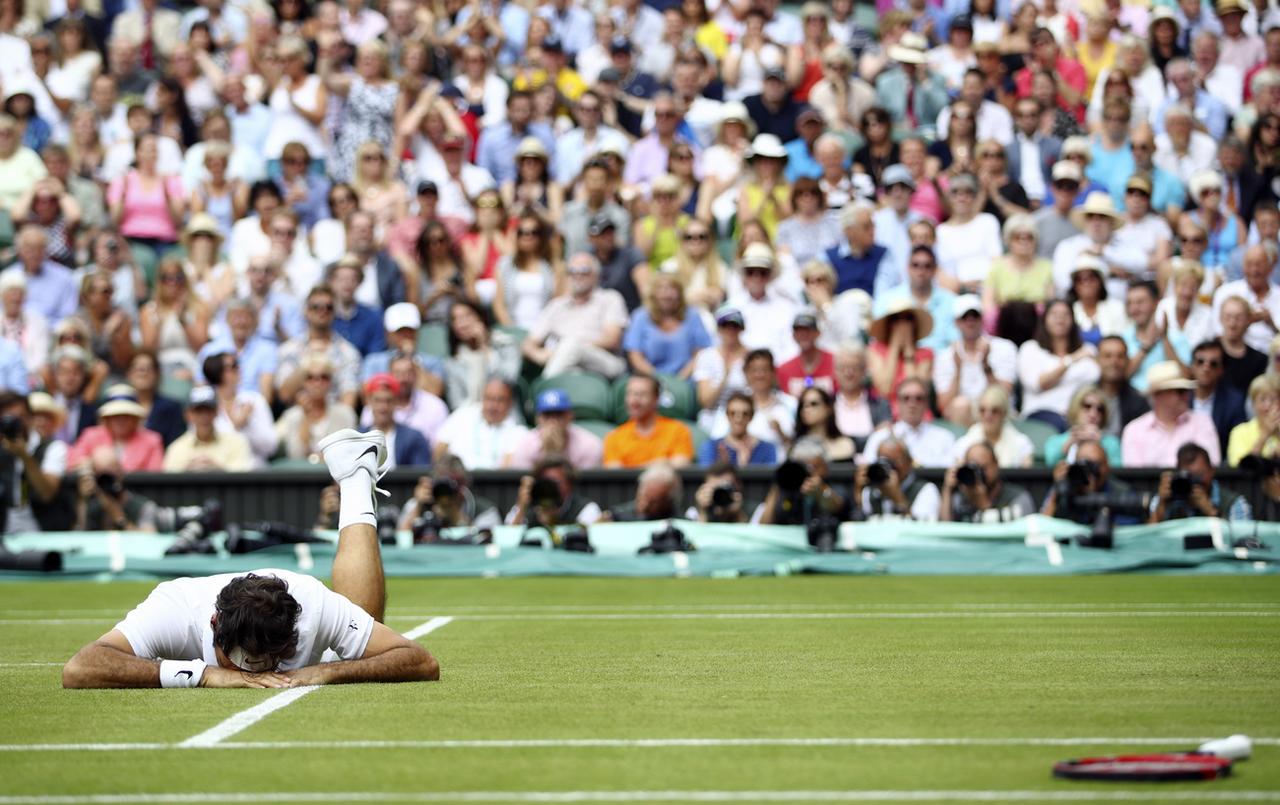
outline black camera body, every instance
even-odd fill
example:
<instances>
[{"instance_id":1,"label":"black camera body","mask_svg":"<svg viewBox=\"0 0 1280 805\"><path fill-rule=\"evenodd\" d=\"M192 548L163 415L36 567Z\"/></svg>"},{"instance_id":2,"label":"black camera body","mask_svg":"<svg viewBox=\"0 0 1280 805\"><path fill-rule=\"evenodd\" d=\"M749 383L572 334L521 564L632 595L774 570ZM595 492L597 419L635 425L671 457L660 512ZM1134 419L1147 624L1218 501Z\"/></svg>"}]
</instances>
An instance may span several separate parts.
<instances>
[{"instance_id":1,"label":"black camera body","mask_svg":"<svg viewBox=\"0 0 1280 805\"><path fill-rule=\"evenodd\" d=\"M445 526L438 514L431 508L427 508L415 519L412 529L414 544L427 544L440 542L441 532Z\"/></svg>"},{"instance_id":2,"label":"black camera body","mask_svg":"<svg viewBox=\"0 0 1280 805\"><path fill-rule=\"evenodd\" d=\"M868 484L878 487L887 482L895 468L888 460L882 458L867 466L867 470L866 475Z\"/></svg>"},{"instance_id":3,"label":"black camera body","mask_svg":"<svg viewBox=\"0 0 1280 805\"><path fill-rule=\"evenodd\" d=\"M21 417L10 414L0 416L0 435L7 439L14 440L19 440L25 435L26 431L25 425Z\"/></svg>"},{"instance_id":4,"label":"black camera body","mask_svg":"<svg viewBox=\"0 0 1280 805\"><path fill-rule=\"evenodd\" d=\"M452 498L458 496L460 488L458 482L450 478L441 478L435 480L432 485L432 495L434 499L447 498Z\"/></svg>"},{"instance_id":5,"label":"black camera body","mask_svg":"<svg viewBox=\"0 0 1280 805\"><path fill-rule=\"evenodd\" d=\"M117 499L121 498L124 494L125 490L125 485L122 476L112 473L98 473L95 478L95 483L100 490L110 497Z\"/></svg>"},{"instance_id":6,"label":"black camera body","mask_svg":"<svg viewBox=\"0 0 1280 805\"><path fill-rule=\"evenodd\" d=\"M559 486L556 482L550 479L539 478L534 480L530 495L532 506L541 508L559 509L563 502Z\"/></svg>"},{"instance_id":7,"label":"black camera body","mask_svg":"<svg viewBox=\"0 0 1280 805\"><path fill-rule=\"evenodd\" d=\"M390 505L379 506L376 515L376 528L379 544L393 546L397 544L397 535L400 512L398 507Z\"/></svg>"},{"instance_id":8,"label":"black camera body","mask_svg":"<svg viewBox=\"0 0 1280 805\"><path fill-rule=\"evenodd\" d=\"M677 552L690 552L696 550L695 546L688 541L684 533L675 527L674 523L669 523L664 529L652 534L650 544L641 548L637 553L642 554L661 554Z\"/></svg>"},{"instance_id":9,"label":"black camera body","mask_svg":"<svg viewBox=\"0 0 1280 805\"><path fill-rule=\"evenodd\" d=\"M829 553L836 550L840 522L839 518L824 512L816 512L807 524L806 531L809 544L819 553Z\"/></svg>"},{"instance_id":10,"label":"black camera body","mask_svg":"<svg viewBox=\"0 0 1280 805\"><path fill-rule=\"evenodd\" d=\"M793 494L798 492L810 474L808 467L802 463L792 460L788 460L779 465L775 473L775 482L781 491Z\"/></svg>"},{"instance_id":11,"label":"black camera body","mask_svg":"<svg viewBox=\"0 0 1280 805\"><path fill-rule=\"evenodd\" d=\"M1189 501L1193 488L1203 483L1203 479L1199 475L1183 470L1178 470L1173 476L1170 485L1170 500L1184 502Z\"/></svg>"},{"instance_id":12,"label":"black camera body","mask_svg":"<svg viewBox=\"0 0 1280 805\"><path fill-rule=\"evenodd\" d=\"M985 474L982 466L974 463L968 463L957 468L956 473L956 480L959 485L967 487L977 486L980 482L985 482Z\"/></svg>"}]
</instances>

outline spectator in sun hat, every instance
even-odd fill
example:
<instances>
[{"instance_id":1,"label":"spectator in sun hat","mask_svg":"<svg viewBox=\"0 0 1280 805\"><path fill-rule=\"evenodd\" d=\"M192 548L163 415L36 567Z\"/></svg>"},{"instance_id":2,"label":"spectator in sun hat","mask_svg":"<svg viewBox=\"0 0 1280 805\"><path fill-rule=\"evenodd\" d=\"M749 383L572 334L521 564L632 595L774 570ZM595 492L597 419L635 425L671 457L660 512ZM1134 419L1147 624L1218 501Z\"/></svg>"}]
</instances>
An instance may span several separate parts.
<instances>
[{"instance_id":1,"label":"spectator in sun hat","mask_svg":"<svg viewBox=\"0 0 1280 805\"><path fill-rule=\"evenodd\" d=\"M1112 297L1122 297L1127 287L1129 277L1140 277L1147 269L1148 255L1115 239L1115 233L1125 221L1106 191L1096 191L1089 194L1084 204L1072 210L1071 221L1080 229L1081 233L1061 241L1053 252L1053 269L1054 285L1060 293L1071 287L1071 273L1077 259L1082 253L1089 252L1099 256L1107 267L1107 290Z\"/></svg>"},{"instance_id":2,"label":"spectator in sun hat","mask_svg":"<svg viewBox=\"0 0 1280 805\"><path fill-rule=\"evenodd\" d=\"M1071 216L1083 179L1083 171L1074 161L1060 160L1052 166L1049 196L1041 207L1032 214L1037 228L1037 256L1051 258L1057 245L1067 239L1080 233Z\"/></svg>"},{"instance_id":3,"label":"spectator in sun hat","mask_svg":"<svg viewBox=\"0 0 1280 805\"><path fill-rule=\"evenodd\" d=\"M135 391L130 385L118 384L107 389L105 400L98 410L98 419L102 424L91 426L81 433L69 450L67 459L68 467L78 467L99 447L112 447L121 456L121 466L125 472L158 471L162 470L164 451L161 435L141 427L146 411L138 401Z\"/></svg>"},{"instance_id":4,"label":"spectator in sun hat","mask_svg":"<svg viewBox=\"0 0 1280 805\"><path fill-rule=\"evenodd\" d=\"M568 393L558 388L547 388L538 394L535 404L535 427L520 438L506 458L504 466L519 469L529 469L548 457L563 454L576 469L589 469L599 467L603 456L603 442L598 436L575 424L572 402Z\"/></svg>"},{"instance_id":5,"label":"spectator in sun hat","mask_svg":"<svg viewBox=\"0 0 1280 805\"><path fill-rule=\"evenodd\" d=\"M916 33L910 32L902 35L897 44L890 46L886 51L891 63L875 78L875 83L878 105L888 111L896 134L918 133L924 136L933 136L938 115L948 106L949 98L944 79L930 70L927 65L927 39Z\"/></svg>"},{"instance_id":6,"label":"spectator in sun hat","mask_svg":"<svg viewBox=\"0 0 1280 805\"><path fill-rule=\"evenodd\" d=\"M363 390L367 408L370 414L368 424L364 429L372 428L382 431L386 436L388 464L390 468L409 466L429 466L431 462L431 451L426 436L413 428L399 423L394 416L398 399L403 391L400 381L391 373L380 373L372 376L364 383Z\"/></svg>"},{"instance_id":7,"label":"spectator in sun hat","mask_svg":"<svg viewBox=\"0 0 1280 805\"><path fill-rule=\"evenodd\" d=\"M1148 367L1146 375L1147 394L1151 404L1151 411L1131 421L1124 429L1122 435L1123 464L1127 467L1175 467L1178 448L1185 443L1194 442L1209 452L1210 464L1217 465L1221 459L1219 440L1213 421L1207 414L1191 410L1191 398L1196 382L1187 378L1176 361L1164 361Z\"/></svg>"},{"instance_id":8,"label":"spectator in sun hat","mask_svg":"<svg viewBox=\"0 0 1280 805\"><path fill-rule=\"evenodd\" d=\"M731 296L727 304L740 313L745 325L740 339L747 349L767 349L778 359L789 359L795 352L795 345L790 334L777 323L793 320L797 310L797 303L776 288L777 262L773 250L763 243L753 243L747 247L737 265L742 281L742 290Z\"/></svg>"},{"instance_id":9,"label":"spectator in sun hat","mask_svg":"<svg viewBox=\"0 0 1280 805\"><path fill-rule=\"evenodd\" d=\"M252 455L247 440L237 432L220 430L214 424L219 410L216 391L210 386L196 386L191 391L186 402L186 419L190 428L168 447L164 457L163 468L167 472L248 471L252 466Z\"/></svg>"}]
</instances>

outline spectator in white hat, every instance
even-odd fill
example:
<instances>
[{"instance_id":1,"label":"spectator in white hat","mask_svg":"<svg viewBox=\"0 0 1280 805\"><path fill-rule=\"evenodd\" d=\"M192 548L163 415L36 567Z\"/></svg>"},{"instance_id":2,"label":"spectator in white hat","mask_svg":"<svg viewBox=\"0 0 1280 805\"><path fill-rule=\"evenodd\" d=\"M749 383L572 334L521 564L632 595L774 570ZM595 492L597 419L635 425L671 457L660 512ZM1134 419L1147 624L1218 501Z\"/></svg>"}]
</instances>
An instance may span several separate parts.
<instances>
[{"instance_id":1,"label":"spectator in white hat","mask_svg":"<svg viewBox=\"0 0 1280 805\"><path fill-rule=\"evenodd\" d=\"M1221 460L1219 438L1211 418L1206 414L1191 410L1191 397L1196 382L1186 377L1177 363L1170 361L1152 365L1147 371L1146 382L1152 410L1128 423L1122 434L1123 464L1127 467L1171 467L1177 465L1176 456L1181 446L1189 442L1197 443L1208 452L1211 465L1218 465Z\"/></svg>"},{"instance_id":2,"label":"spectator in white hat","mask_svg":"<svg viewBox=\"0 0 1280 805\"><path fill-rule=\"evenodd\" d=\"M1074 162L1066 159L1056 162L1052 168L1049 197L1044 205L1033 214L1038 233L1037 254L1041 257L1052 257L1057 244L1081 232L1071 218L1071 212L1075 205L1083 179L1083 170Z\"/></svg>"},{"instance_id":3,"label":"spectator in white hat","mask_svg":"<svg viewBox=\"0 0 1280 805\"><path fill-rule=\"evenodd\" d=\"M933 366L933 382L937 397L937 406L947 420L967 427L973 422L975 402L985 389L995 385L1010 393L1017 377L1017 348L1010 340L984 334L981 303L977 295L967 294L954 298L951 314L960 337L937 354Z\"/></svg>"},{"instance_id":4,"label":"spectator in white hat","mask_svg":"<svg viewBox=\"0 0 1280 805\"><path fill-rule=\"evenodd\" d=\"M1053 255L1053 274L1055 287L1063 293L1071 286L1071 272L1079 256L1086 252L1098 255L1106 266L1108 293L1115 298L1123 296L1129 281L1142 276L1147 269L1147 255L1116 239L1115 234L1124 220L1106 191L1098 191L1089 193L1084 204L1071 211L1072 220L1082 233L1063 240L1055 249Z\"/></svg>"}]
</instances>

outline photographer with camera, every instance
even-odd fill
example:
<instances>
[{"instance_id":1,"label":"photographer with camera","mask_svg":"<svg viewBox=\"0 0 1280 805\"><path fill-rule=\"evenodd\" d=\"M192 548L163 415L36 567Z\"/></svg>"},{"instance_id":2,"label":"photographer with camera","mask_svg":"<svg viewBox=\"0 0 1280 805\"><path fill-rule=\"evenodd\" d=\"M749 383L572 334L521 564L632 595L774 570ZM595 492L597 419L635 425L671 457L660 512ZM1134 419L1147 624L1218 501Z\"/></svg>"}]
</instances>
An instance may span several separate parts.
<instances>
[{"instance_id":1,"label":"photographer with camera","mask_svg":"<svg viewBox=\"0 0 1280 805\"><path fill-rule=\"evenodd\" d=\"M682 510L683 494L683 482L676 470L669 465L660 463L651 465L638 476L634 499L612 507L601 517L601 522L642 522L667 519L679 517Z\"/></svg>"},{"instance_id":2,"label":"photographer with camera","mask_svg":"<svg viewBox=\"0 0 1280 805\"><path fill-rule=\"evenodd\" d=\"M1260 485L1259 493L1255 500L1253 512L1255 521L1280 522L1280 460L1251 455L1241 462L1241 467L1254 474Z\"/></svg>"},{"instance_id":3,"label":"photographer with camera","mask_svg":"<svg viewBox=\"0 0 1280 805\"><path fill-rule=\"evenodd\" d=\"M545 456L533 466L531 473L522 477L515 504L508 513L504 523L511 525L541 526L554 530L556 526L575 525L588 526L600 519L602 512L599 505L576 491L577 476L573 465L566 456L552 453Z\"/></svg>"},{"instance_id":4,"label":"photographer with camera","mask_svg":"<svg viewBox=\"0 0 1280 805\"><path fill-rule=\"evenodd\" d=\"M0 514L4 533L43 531L64 531L70 529L72 502L69 494L64 493L62 481L66 471L67 446L64 442L43 434L33 426L32 404L37 404L49 431L56 430L58 413L62 408L47 394L37 391L28 398L11 391L0 392L0 445L5 455L0 461L0 479L5 497L0 510L7 509L7 518Z\"/></svg>"},{"instance_id":5,"label":"photographer with camera","mask_svg":"<svg viewBox=\"0 0 1280 805\"><path fill-rule=\"evenodd\" d=\"M1145 497L1137 494L1125 483L1110 476L1110 462L1106 451L1100 441L1084 439L1075 442L1069 450L1068 457L1055 465L1053 473L1054 483L1041 508L1041 514L1088 525L1095 522L1100 511L1105 508L1113 511L1112 525L1133 525L1142 522L1141 513L1145 511Z\"/></svg>"},{"instance_id":6,"label":"photographer with camera","mask_svg":"<svg viewBox=\"0 0 1280 805\"><path fill-rule=\"evenodd\" d=\"M711 465L707 470L703 482L695 492L694 500L695 506L686 513L686 519L694 519L703 523L744 523L748 521L745 510L741 481L735 465L727 461L721 461Z\"/></svg>"},{"instance_id":7,"label":"photographer with camera","mask_svg":"<svg viewBox=\"0 0 1280 805\"><path fill-rule=\"evenodd\" d=\"M915 474L913 459L905 444L896 438L891 437L882 441L877 449L877 459L874 463L859 466L855 472L853 487L853 499L859 503L855 514L866 521L910 519L923 522L938 521L940 505L940 494L936 485L920 478Z\"/></svg>"},{"instance_id":8,"label":"photographer with camera","mask_svg":"<svg viewBox=\"0 0 1280 805\"><path fill-rule=\"evenodd\" d=\"M491 529L501 523L501 516L496 506L485 498L473 494L469 487L470 479L463 462L455 456L447 454L439 459L432 474L418 479L412 498L405 505L400 517L399 529L412 531L415 543L434 542L439 540L441 530L458 527L472 527L476 529Z\"/></svg>"},{"instance_id":9,"label":"photographer with camera","mask_svg":"<svg viewBox=\"0 0 1280 805\"><path fill-rule=\"evenodd\" d=\"M826 480L828 469L828 457L822 442L812 439L801 439L791 449L789 459L779 467L761 510L759 524L806 525L810 543L821 552L833 550L839 523L850 519L850 501L834 490Z\"/></svg>"},{"instance_id":10,"label":"photographer with camera","mask_svg":"<svg viewBox=\"0 0 1280 805\"><path fill-rule=\"evenodd\" d=\"M153 501L128 491L124 482L124 470L114 448L109 445L102 445L93 449L78 471L76 488L77 498L73 531L99 531L110 530L156 532L159 509Z\"/></svg>"},{"instance_id":11,"label":"photographer with camera","mask_svg":"<svg viewBox=\"0 0 1280 805\"><path fill-rule=\"evenodd\" d=\"M1153 503L1148 523L1153 524L1193 517L1213 517L1236 521L1253 521L1252 507L1245 497L1223 489L1215 479L1215 467L1207 450L1196 442L1185 442L1176 450L1176 470L1161 473L1157 496Z\"/></svg>"},{"instance_id":12,"label":"photographer with camera","mask_svg":"<svg viewBox=\"0 0 1280 805\"><path fill-rule=\"evenodd\" d=\"M949 468L945 473L940 510L940 520L946 522L966 522L983 523L1008 522L1020 519L1035 512L1034 503L1029 492L1020 486L1004 482L1001 477L994 447L985 441L971 445L964 453L962 465Z\"/></svg>"}]
</instances>

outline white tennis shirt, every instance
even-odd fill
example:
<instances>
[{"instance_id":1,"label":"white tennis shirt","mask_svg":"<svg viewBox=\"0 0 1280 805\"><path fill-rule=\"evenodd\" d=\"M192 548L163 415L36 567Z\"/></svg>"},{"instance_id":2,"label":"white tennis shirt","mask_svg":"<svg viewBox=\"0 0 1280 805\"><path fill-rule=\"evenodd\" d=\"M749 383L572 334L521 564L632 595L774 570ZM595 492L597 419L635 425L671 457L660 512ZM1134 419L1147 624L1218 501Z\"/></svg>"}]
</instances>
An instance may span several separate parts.
<instances>
[{"instance_id":1,"label":"white tennis shirt","mask_svg":"<svg viewBox=\"0 0 1280 805\"><path fill-rule=\"evenodd\" d=\"M218 665L210 622L219 592L230 582L247 573L231 573L198 578L186 577L161 583L115 627L126 637L136 655L145 659L202 660L211 665ZM314 577L278 569L250 570L258 576L275 576L286 582L289 592L299 603L301 610L297 624L298 640L297 651L293 657L281 663L279 670L291 670L319 663L327 650L332 650L342 660L358 659L362 656L372 633L374 621L371 615L342 595L331 590Z\"/></svg>"}]
</instances>

